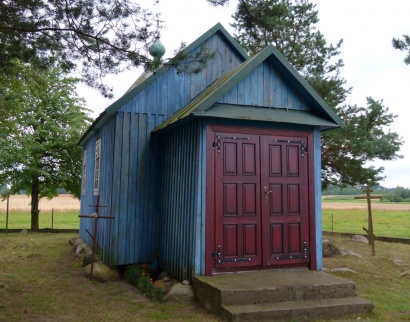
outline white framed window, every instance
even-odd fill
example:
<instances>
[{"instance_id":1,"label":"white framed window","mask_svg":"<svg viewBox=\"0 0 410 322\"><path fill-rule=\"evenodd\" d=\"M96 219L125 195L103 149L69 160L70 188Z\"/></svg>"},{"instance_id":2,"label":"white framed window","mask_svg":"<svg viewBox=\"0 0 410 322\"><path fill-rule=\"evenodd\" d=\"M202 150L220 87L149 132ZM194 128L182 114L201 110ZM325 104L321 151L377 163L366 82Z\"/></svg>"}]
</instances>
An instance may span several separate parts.
<instances>
[{"instance_id":1,"label":"white framed window","mask_svg":"<svg viewBox=\"0 0 410 322\"><path fill-rule=\"evenodd\" d=\"M101 141L99 138L96 142L95 150L94 165L94 184L93 193L94 195L98 195L99 191L100 167L100 159L101 145Z\"/></svg>"},{"instance_id":2,"label":"white framed window","mask_svg":"<svg viewBox=\"0 0 410 322\"><path fill-rule=\"evenodd\" d=\"M81 189L82 191L82 195L85 195L86 187L86 169L87 155L87 151L84 151L83 156L82 173L82 185Z\"/></svg>"}]
</instances>

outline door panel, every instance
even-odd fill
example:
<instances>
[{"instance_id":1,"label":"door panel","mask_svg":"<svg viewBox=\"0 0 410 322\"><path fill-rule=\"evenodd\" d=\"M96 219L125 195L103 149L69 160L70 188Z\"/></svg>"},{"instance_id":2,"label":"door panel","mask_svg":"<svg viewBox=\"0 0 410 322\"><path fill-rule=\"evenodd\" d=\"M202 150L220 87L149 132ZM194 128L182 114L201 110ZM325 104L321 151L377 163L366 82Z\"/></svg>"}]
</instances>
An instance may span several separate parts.
<instances>
[{"instance_id":1,"label":"door panel","mask_svg":"<svg viewBox=\"0 0 410 322\"><path fill-rule=\"evenodd\" d=\"M306 138L297 138L266 136L261 136L261 187L269 187L268 196L262 203L262 225L263 265L281 265L301 263L309 261L309 255L305 257L303 241L309 242L309 223L308 218L309 212L308 205L308 164L306 156L302 157L301 148L301 141L306 142Z\"/></svg>"},{"instance_id":2,"label":"door panel","mask_svg":"<svg viewBox=\"0 0 410 322\"><path fill-rule=\"evenodd\" d=\"M216 132L215 139L220 141L220 148L215 150L215 212L216 218L215 223L216 231L215 240L217 251L216 268L252 266L261 265L262 261L261 244L260 176L260 167L259 136L249 135L244 137L237 134L227 133L220 134Z\"/></svg>"},{"instance_id":3,"label":"door panel","mask_svg":"<svg viewBox=\"0 0 410 322\"><path fill-rule=\"evenodd\" d=\"M214 133L215 142L219 142L215 150L215 187L214 191L215 209L215 249L217 249L214 268L237 268L251 266L268 266L277 265L284 266L309 262L309 255L304 252L305 242L309 243L308 174L308 157L301 152L301 142L307 142L307 138L303 138L263 135L246 135L235 133Z\"/></svg>"}]
</instances>

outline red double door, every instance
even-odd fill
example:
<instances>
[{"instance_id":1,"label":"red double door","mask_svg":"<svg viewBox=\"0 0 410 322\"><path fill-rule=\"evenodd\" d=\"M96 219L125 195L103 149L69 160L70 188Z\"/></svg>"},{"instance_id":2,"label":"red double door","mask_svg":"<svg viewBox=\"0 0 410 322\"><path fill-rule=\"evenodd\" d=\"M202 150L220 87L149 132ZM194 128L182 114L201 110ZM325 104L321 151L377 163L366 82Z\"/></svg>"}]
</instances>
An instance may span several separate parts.
<instances>
[{"instance_id":1,"label":"red double door","mask_svg":"<svg viewBox=\"0 0 410 322\"><path fill-rule=\"evenodd\" d=\"M269 266L290 267L295 264L308 264L310 260L309 248L309 206L307 137L275 135L252 135L236 133L222 133L214 132L215 157L214 188L215 214L215 239L214 268L236 268Z\"/></svg>"}]
</instances>

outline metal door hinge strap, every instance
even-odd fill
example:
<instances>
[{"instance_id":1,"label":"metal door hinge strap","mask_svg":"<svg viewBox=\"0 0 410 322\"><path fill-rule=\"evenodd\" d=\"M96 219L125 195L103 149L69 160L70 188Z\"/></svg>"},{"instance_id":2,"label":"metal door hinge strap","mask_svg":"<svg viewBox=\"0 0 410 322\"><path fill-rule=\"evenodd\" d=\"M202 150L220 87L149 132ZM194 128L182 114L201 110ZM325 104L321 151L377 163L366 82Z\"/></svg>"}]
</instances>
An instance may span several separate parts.
<instances>
[{"instance_id":1,"label":"metal door hinge strap","mask_svg":"<svg viewBox=\"0 0 410 322\"><path fill-rule=\"evenodd\" d=\"M288 256L277 256L276 259L279 260L295 259L304 258L304 256L302 255L292 255Z\"/></svg>"},{"instance_id":2,"label":"metal door hinge strap","mask_svg":"<svg viewBox=\"0 0 410 322\"><path fill-rule=\"evenodd\" d=\"M238 262L242 262L251 261L251 258L244 258L226 259L221 259L221 246L219 243L217 247L217 253L213 252L213 259L216 259L218 263L223 263ZM216 254L216 258L215 257Z\"/></svg>"},{"instance_id":3,"label":"metal door hinge strap","mask_svg":"<svg viewBox=\"0 0 410 322\"><path fill-rule=\"evenodd\" d=\"M304 246L303 250L304 252L304 258L307 258L307 254L310 253L310 247L307 247L307 245L306 241L303 242Z\"/></svg>"},{"instance_id":4,"label":"metal door hinge strap","mask_svg":"<svg viewBox=\"0 0 410 322\"><path fill-rule=\"evenodd\" d=\"M236 136L230 137L223 137L218 135L215 142L213 142L213 147L214 149L217 148L217 153L220 153L221 144L221 140L227 139L234 140L250 140L250 138L248 137L234 137Z\"/></svg>"},{"instance_id":5,"label":"metal door hinge strap","mask_svg":"<svg viewBox=\"0 0 410 322\"><path fill-rule=\"evenodd\" d=\"M300 147L301 152L301 156L304 157L304 155L308 153L308 148L305 144L305 141L303 140L297 140L299 141L293 140L276 140L275 138L274 142L283 143L290 143L301 144L301 149Z\"/></svg>"}]
</instances>

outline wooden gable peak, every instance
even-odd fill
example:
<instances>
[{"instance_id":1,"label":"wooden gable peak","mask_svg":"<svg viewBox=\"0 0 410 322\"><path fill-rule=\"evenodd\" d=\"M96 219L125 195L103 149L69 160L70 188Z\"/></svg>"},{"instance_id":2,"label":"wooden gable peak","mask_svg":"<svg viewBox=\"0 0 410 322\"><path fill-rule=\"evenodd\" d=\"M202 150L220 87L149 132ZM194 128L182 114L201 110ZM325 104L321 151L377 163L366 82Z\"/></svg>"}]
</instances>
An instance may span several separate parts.
<instances>
[{"instance_id":1,"label":"wooden gable peak","mask_svg":"<svg viewBox=\"0 0 410 322\"><path fill-rule=\"evenodd\" d=\"M203 91L188 104L173 115L153 130L155 131L160 130L190 115L194 115L198 116L206 111L214 105L217 101L261 64L265 61L271 63L292 86L310 105L319 114L329 121L327 125L333 124L333 127L345 127L342 121L327 104L293 67L273 45L270 45L257 54L249 58L243 63L221 77L214 82ZM332 126L325 126L330 129Z\"/></svg>"},{"instance_id":2,"label":"wooden gable peak","mask_svg":"<svg viewBox=\"0 0 410 322\"><path fill-rule=\"evenodd\" d=\"M144 71L132 86L127 90L125 94L112 104L105 109L96 119L84 134L78 143L78 145L83 146L110 118L116 112L146 88L153 83L172 67L166 66L162 66L154 73L156 74ZM220 33L230 45L233 49L241 57L245 60L249 58L246 52L233 38L220 23L215 24L215 25L189 45L182 51L185 53L189 53L206 41L209 38L216 33Z\"/></svg>"}]
</instances>

